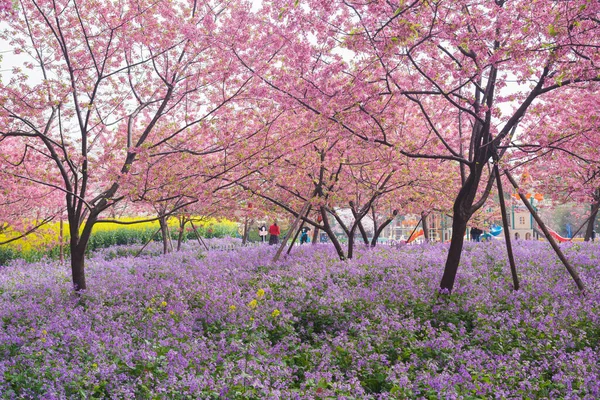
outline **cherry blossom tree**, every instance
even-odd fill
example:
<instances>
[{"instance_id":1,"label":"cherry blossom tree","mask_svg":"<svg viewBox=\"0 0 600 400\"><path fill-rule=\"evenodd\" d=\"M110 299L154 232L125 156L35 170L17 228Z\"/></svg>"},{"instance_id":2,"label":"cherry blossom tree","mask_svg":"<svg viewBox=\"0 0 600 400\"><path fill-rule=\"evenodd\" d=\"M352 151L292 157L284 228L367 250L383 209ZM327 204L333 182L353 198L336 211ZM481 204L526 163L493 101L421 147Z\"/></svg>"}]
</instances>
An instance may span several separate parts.
<instances>
[{"instance_id":1,"label":"cherry blossom tree","mask_svg":"<svg viewBox=\"0 0 600 400\"><path fill-rule=\"evenodd\" d=\"M0 138L19 138L24 145L39 153L53 164L48 173L28 179L63 192L69 221L72 277L75 290L86 289L84 262L85 250L93 227L102 213L125 196L122 189L139 154L162 146L175 145L178 135L209 123L222 106L232 101L252 79L248 75L238 74L229 50L237 41L244 42L247 31L243 28L250 5L243 2L202 1L198 2L129 0L116 2L27 0L21 2L16 16L7 21L9 27L2 36L16 51L30 58L24 67L40 75L37 80L25 70L15 70L9 81L1 84Z\"/></svg>"},{"instance_id":2,"label":"cherry blossom tree","mask_svg":"<svg viewBox=\"0 0 600 400\"><path fill-rule=\"evenodd\" d=\"M451 1L419 2L326 2L314 1L300 2L274 1L265 3L266 13L271 16L260 56L241 58L242 63L277 94L337 124L358 140L369 141L392 147L406 156L449 161L463 180L453 204L453 235L440 287L449 291L453 289L468 221L485 204L495 180L493 164L502 163L506 150L520 123L527 119L530 107L554 92L560 92L573 85L584 86L598 80L599 36L598 3L585 1L554 2L506 1L498 0L493 2ZM344 51L352 57L352 61L342 62Z\"/></svg>"},{"instance_id":3,"label":"cherry blossom tree","mask_svg":"<svg viewBox=\"0 0 600 400\"><path fill-rule=\"evenodd\" d=\"M532 118L521 134L522 139L512 145L520 150L514 157L519 157L516 167L528 170L537 189L556 202L561 203L570 201L581 202L590 204L590 211L585 232L585 240L590 240L600 205L600 155L598 151L600 144L600 111L597 105L600 101L598 97L598 84L588 88L580 88L574 87L531 109Z\"/></svg>"}]
</instances>

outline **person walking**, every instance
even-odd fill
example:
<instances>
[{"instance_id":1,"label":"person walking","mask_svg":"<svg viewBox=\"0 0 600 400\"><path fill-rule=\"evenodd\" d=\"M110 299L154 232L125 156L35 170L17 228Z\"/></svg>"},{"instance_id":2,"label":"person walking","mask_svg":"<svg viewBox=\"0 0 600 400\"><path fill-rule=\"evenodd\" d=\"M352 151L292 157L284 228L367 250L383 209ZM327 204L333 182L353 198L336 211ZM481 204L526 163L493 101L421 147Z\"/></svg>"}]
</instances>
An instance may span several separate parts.
<instances>
[{"instance_id":1,"label":"person walking","mask_svg":"<svg viewBox=\"0 0 600 400\"><path fill-rule=\"evenodd\" d=\"M278 244L279 242L280 229L276 222L274 222L269 228L269 235L270 233L269 244L271 245Z\"/></svg>"},{"instance_id":2,"label":"person walking","mask_svg":"<svg viewBox=\"0 0 600 400\"><path fill-rule=\"evenodd\" d=\"M472 240L472 241L476 242L480 242L481 239L480 239L483 232L484 231L480 230L476 225L475 227L471 228L470 232Z\"/></svg>"},{"instance_id":3,"label":"person walking","mask_svg":"<svg viewBox=\"0 0 600 400\"><path fill-rule=\"evenodd\" d=\"M258 228L259 233L258 233L261 239L261 243L262 241L263 243L266 241L266 237L268 233L267 230L266 226L263 225Z\"/></svg>"},{"instance_id":4,"label":"person walking","mask_svg":"<svg viewBox=\"0 0 600 400\"><path fill-rule=\"evenodd\" d=\"M302 229L302 233L300 237L300 244L308 243L309 240L308 233L310 230L311 229L307 227L303 227Z\"/></svg>"}]
</instances>

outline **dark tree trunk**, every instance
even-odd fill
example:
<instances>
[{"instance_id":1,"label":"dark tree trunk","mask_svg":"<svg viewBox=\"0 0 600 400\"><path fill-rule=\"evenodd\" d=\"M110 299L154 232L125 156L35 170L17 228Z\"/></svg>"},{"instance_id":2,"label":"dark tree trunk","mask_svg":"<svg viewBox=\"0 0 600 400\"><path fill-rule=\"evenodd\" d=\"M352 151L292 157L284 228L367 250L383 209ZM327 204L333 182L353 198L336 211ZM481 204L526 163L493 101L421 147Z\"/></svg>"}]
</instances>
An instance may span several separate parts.
<instances>
[{"instance_id":1,"label":"dark tree trunk","mask_svg":"<svg viewBox=\"0 0 600 400\"><path fill-rule=\"evenodd\" d=\"M450 246L442 279L440 283L440 288L451 292L454 286L456 276L462 253L464 241L464 237L467 230L467 223L475 211L473 208L474 200L476 196L479 183L481 179L481 169L472 168L471 172L458 194L453 206L453 220L452 227L453 229Z\"/></svg>"},{"instance_id":2,"label":"dark tree trunk","mask_svg":"<svg viewBox=\"0 0 600 400\"><path fill-rule=\"evenodd\" d=\"M166 219L164 216L160 216L162 217L159 217L159 225L160 225L163 244L163 254L168 254L169 252L169 242L168 244L169 237L168 239L169 234L168 232Z\"/></svg>"},{"instance_id":3,"label":"dark tree trunk","mask_svg":"<svg viewBox=\"0 0 600 400\"><path fill-rule=\"evenodd\" d=\"M379 226L378 225L376 215L375 208L372 204L371 206L372 217L373 223L373 235L375 236L377 231L379 230ZM367 243L368 245L368 242Z\"/></svg>"},{"instance_id":4,"label":"dark tree trunk","mask_svg":"<svg viewBox=\"0 0 600 400\"><path fill-rule=\"evenodd\" d=\"M286 233L273 259L273 262L277 262L279 258L289 239L292 235L300 223L300 221L304 222L304 220L310 211L311 207L310 202L310 198L304 205L303 207Z\"/></svg>"},{"instance_id":5,"label":"dark tree trunk","mask_svg":"<svg viewBox=\"0 0 600 400\"><path fill-rule=\"evenodd\" d=\"M596 202L591 204L591 211L590 216L588 220L585 236L585 240L586 242L591 240L593 231L595 230L595 225L598 213L599 212L600 200Z\"/></svg>"},{"instance_id":6,"label":"dark tree trunk","mask_svg":"<svg viewBox=\"0 0 600 400\"><path fill-rule=\"evenodd\" d=\"M424 238L426 242L430 242L430 233L428 223L428 213L423 211L421 214L421 218L423 231Z\"/></svg>"},{"instance_id":7,"label":"dark tree trunk","mask_svg":"<svg viewBox=\"0 0 600 400\"><path fill-rule=\"evenodd\" d=\"M179 233L178 232L177 251L179 252L181 248L181 246L183 239L185 225L186 221L183 219L184 220L180 220Z\"/></svg>"},{"instance_id":8,"label":"dark tree trunk","mask_svg":"<svg viewBox=\"0 0 600 400\"><path fill-rule=\"evenodd\" d=\"M502 219L503 223L503 228L505 239L506 248L509 261L514 291L519 290L519 281L516 269L516 266L512 249L507 212L505 203L504 199L504 195L500 172L497 163L494 168L495 168L499 200L501 208Z\"/></svg>"},{"instance_id":9,"label":"dark tree trunk","mask_svg":"<svg viewBox=\"0 0 600 400\"><path fill-rule=\"evenodd\" d=\"M367 245L369 244L368 237L368 236L364 227L362 224L362 221L359 221L358 224L358 228L361 234L362 239L365 244Z\"/></svg>"},{"instance_id":10,"label":"dark tree trunk","mask_svg":"<svg viewBox=\"0 0 600 400\"><path fill-rule=\"evenodd\" d=\"M358 228L361 234L364 243L367 245L369 244L368 237L361 220L357 220L358 226ZM352 213L355 220L358 219L358 214L356 210L355 209L354 203L352 201L348 204L350 204L350 208ZM376 223L374 219L374 224Z\"/></svg>"},{"instance_id":11,"label":"dark tree trunk","mask_svg":"<svg viewBox=\"0 0 600 400\"><path fill-rule=\"evenodd\" d=\"M318 241L319 233L319 229L317 228L315 228L313 233L312 240L312 245L315 245Z\"/></svg>"},{"instance_id":12,"label":"dark tree trunk","mask_svg":"<svg viewBox=\"0 0 600 400\"><path fill-rule=\"evenodd\" d=\"M375 247L377 243L377 241L380 235L383 231L396 217L398 213L398 210L394 210L392 216L382 223L374 233L374 235L371 242L371 247Z\"/></svg>"},{"instance_id":13,"label":"dark tree trunk","mask_svg":"<svg viewBox=\"0 0 600 400\"><path fill-rule=\"evenodd\" d=\"M69 212L69 219L70 245L71 259L72 281L75 292L88 289L87 288L85 277L85 253L92 231L92 229L97 219L97 215L95 214L89 216L82 232L79 232L79 220L75 217L75 213Z\"/></svg>"},{"instance_id":14,"label":"dark tree trunk","mask_svg":"<svg viewBox=\"0 0 600 400\"><path fill-rule=\"evenodd\" d=\"M345 260L347 256L345 256L342 248L337 238L331 228L327 214L327 211L324 205L320 207L321 217L322 217L324 230L328 236L335 248L340 260Z\"/></svg>"},{"instance_id":15,"label":"dark tree trunk","mask_svg":"<svg viewBox=\"0 0 600 400\"><path fill-rule=\"evenodd\" d=\"M347 258L352 260L353 254L354 241L355 237L356 229L358 225L356 222L352 227L348 235L348 241Z\"/></svg>"},{"instance_id":16,"label":"dark tree trunk","mask_svg":"<svg viewBox=\"0 0 600 400\"><path fill-rule=\"evenodd\" d=\"M306 221L302 220L300 225L295 234L289 246L286 254L288 255L290 254L293 247L304 226L305 222Z\"/></svg>"},{"instance_id":17,"label":"dark tree trunk","mask_svg":"<svg viewBox=\"0 0 600 400\"><path fill-rule=\"evenodd\" d=\"M446 289L451 292L453 288L461 257L464 242L464 238L467 228L468 218L462 217L462 219L455 211L452 226L453 228L452 237L444 272L440 285L441 289Z\"/></svg>"},{"instance_id":18,"label":"dark tree trunk","mask_svg":"<svg viewBox=\"0 0 600 400\"><path fill-rule=\"evenodd\" d=\"M585 289L584 285L575 269L570 264L560 249L554 238L552 236L546 226L530 203L524 195L508 170L504 169L505 174L515 189L516 189L519 196L523 203L532 215L559 258L575 282L579 290L583 292Z\"/></svg>"},{"instance_id":19,"label":"dark tree trunk","mask_svg":"<svg viewBox=\"0 0 600 400\"><path fill-rule=\"evenodd\" d=\"M72 280L75 292L78 292L82 290L86 290L85 269L85 245L75 245L71 241L71 258Z\"/></svg>"},{"instance_id":20,"label":"dark tree trunk","mask_svg":"<svg viewBox=\"0 0 600 400\"><path fill-rule=\"evenodd\" d=\"M245 218L244 223L243 234L242 241L242 245L244 245L247 243L248 235L248 218Z\"/></svg>"}]
</instances>

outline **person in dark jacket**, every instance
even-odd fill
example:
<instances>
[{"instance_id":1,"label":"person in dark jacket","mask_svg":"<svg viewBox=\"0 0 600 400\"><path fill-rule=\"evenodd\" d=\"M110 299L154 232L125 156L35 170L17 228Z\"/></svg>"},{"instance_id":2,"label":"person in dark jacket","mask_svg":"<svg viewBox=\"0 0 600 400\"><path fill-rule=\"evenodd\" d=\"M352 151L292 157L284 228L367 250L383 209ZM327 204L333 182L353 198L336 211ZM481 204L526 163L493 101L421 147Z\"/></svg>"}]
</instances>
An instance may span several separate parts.
<instances>
[{"instance_id":1,"label":"person in dark jacket","mask_svg":"<svg viewBox=\"0 0 600 400\"><path fill-rule=\"evenodd\" d=\"M310 230L311 229L307 227L303 227L302 229L302 233L300 237L300 244L308 243L309 240L308 233Z\"/></svg>"},{"instance_id":2,"label":"person in dark jacket","mask_svg":"<svg viewBox=\"0 0 600 400\"><path fill-rule=\"evenodd\" d=\"M479 242L480 242L480 238L483 233L482 229L481 231L477 226L473 227L472 227L470 231L472 241Z\"/></svg>"}]
</instances>

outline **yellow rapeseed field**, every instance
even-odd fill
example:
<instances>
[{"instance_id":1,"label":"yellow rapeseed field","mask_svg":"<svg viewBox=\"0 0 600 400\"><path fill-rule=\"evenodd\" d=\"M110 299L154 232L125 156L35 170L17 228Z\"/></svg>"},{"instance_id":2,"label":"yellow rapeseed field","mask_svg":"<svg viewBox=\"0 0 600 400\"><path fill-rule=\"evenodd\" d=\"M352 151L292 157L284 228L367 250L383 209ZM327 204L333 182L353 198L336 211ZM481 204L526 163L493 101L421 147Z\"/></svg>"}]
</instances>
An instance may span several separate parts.
<instances>
[{"instance_id":1,"label":"yellow rapeseed field","mask_svg":"<svg viewBox=\"0 0 600 400\"><path fill-rule=\"evenodd\" d=\"M60 232L60 221L54 221L43 226L33 233L24 238L19 239L6 245L7 246L23 253L35 251L44 251L59 244ZM123 217L116 220L127 223L138 221L145 221L132 224L122 224L111 222L101 222L95 224L92 235L102 233L116 232L125 230L134 237L138 231L140 235L149 231L156 232L159 228L159 221L146 221L149 217ZM209 229L214 226L231 231L237 230L237 222L226 220L218 220L214 218L198 218L198 222L193 222L197 229ZM178 232L179 226L178 220L174 218L170 218L168 222L169 230L173 233ZM63 222L63 243L68 243L69 231L69 226L67 222ZM13 232L8 231L0 234L0 243L17 235ZM186 229L190 227L188 222Z\"/></svg>"}]
</instances>

